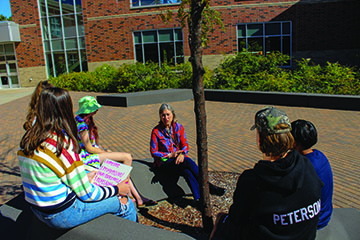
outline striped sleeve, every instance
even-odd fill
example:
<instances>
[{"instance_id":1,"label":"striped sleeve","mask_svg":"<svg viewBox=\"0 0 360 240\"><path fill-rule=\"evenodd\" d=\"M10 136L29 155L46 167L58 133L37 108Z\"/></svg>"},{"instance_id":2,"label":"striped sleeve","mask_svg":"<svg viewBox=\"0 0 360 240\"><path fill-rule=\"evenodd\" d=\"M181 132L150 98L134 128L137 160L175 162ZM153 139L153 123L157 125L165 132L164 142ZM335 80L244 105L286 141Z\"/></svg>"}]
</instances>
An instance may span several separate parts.
<instances>
[{"instance_id":1,"label":"striped sleeve","mask_svg":"<svg viewBox=\"0 0 360 240\"><path fill-rule=\"evenodd\" d=\"M64 174L58 175L65 184L70 187L81 200L86 201L98 201L110 197L115 196L118 192L118 188L115 186L104 187L100 187L89 182L83 163L81 160L79 155L72 151L68 151L72 149L72 143L67 151L64 147L62 154L57 158L53 152L55 152L56 147L55 143L48 143L46 149L49 149L48 155L53 154L52 158L57 160L57 165L53 165L64 170Z\"/></svg>"},{"instance_id":2,"label":"striped sleeve","mask_svg":"<svg viewBox=\"0 0 360 240\"><path fill-rule=\"evenodd\" d=\"M62 154L58 158L54 153L56 148L50 141L45 144L45 148L34 152L33 156L27 156L21 151L18 152L18 156L21 174L25 193L25 197L28 202L41 207L46 207L60 204L73 192L83 201L97 201L114 196L118 194L118 189L116 186L100 187L90 183L86 173L82 162L79 157L79 155L72 151L72 143L67 151L64 147Z\"/></svg>"},{"instance_id":3,"label":"striped sleeve","mask_svg":"<svg viewBox=\"0 0 360 240\"><path fill-rule=\"evenodd\" d=\"M44 164L40 163L32 158L29 158L23 155L21 151L18 154L19 163L25 196L26 201L34 205L41 207L55 206L64 202L66 198L69 193L67 185L62 184L60 180L53 171L45 166Z\"/></svg>"}]
</instances>

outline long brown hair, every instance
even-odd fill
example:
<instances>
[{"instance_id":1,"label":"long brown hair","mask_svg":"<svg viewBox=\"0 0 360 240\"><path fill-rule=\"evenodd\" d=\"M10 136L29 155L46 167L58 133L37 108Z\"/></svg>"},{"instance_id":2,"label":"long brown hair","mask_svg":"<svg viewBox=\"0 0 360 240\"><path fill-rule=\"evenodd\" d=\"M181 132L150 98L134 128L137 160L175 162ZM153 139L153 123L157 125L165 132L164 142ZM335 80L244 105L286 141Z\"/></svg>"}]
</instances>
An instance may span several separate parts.
<instances>
[{"instance_id":1,"label":"long brown hair","mask_svg":"<svg viewBox=\"0 0 360 240\"><path fill-rule=\"evenodd\" d=\"M84 121L88 127L88 129L90 136L94 136L96 144L100 144L97 142L99 141L98 128L95 123L93 117L95 113L94 111L93 113L87 114L81 114L79 115Z\"/></svg>"},{"instance_id":2,"label":"long brown hair","mask_svg":"<svg viewBox=\"0 0 360 240\"><path fill-rule=\"evenodd\" d=\"M72 140L74 147L73 151L80 153L80 146L77 140L77 127L74 118L72 100L67 90L55 87L51 87L43 90L40 95L35 113L37 118L33 126L26 131L20 143L20 146L26 155L32 155L37 148L42 148L41 144L54 134L57 136L56 156L60 156L66 142L65 148L68 149L70 144L70 140L66 141L65 136L69 137Z\"/></svg>"},{"instance_id":3,"label":"long brown hair","mask_svg":"<svg viewBox=\"0 0 360 240\"><path fill-rule=\"evenodd\" d=\"M31 100L28 107L28 111L26 117L26 119L23 125L23 128L26 130L30 129L32 125L36 115L35 114L36 106L38 102L39 97L43 89L45 89L49 87L53 87L52 83L51 85L47 80L45 81L40 81L37 85L31 97Z\"/></svg>"}]
</instances>

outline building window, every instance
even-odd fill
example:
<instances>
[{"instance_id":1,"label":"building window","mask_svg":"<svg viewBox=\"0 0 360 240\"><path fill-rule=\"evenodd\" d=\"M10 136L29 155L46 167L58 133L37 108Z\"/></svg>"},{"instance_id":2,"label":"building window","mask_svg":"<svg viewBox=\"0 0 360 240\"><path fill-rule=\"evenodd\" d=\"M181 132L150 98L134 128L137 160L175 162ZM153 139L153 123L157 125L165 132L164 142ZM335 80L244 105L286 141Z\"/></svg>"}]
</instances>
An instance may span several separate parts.
<instances>
[{"instance_id":1,"label":"building window","mask_svg":"<svg viewBox=\"0 0 360 240\"><path fill-rule=\"evenodd\" d=\"M255 23L239 24L237 27L238 51L242 51L244 48L251 52L259 53L265 55L271 52L277 51L290 56L292 55L291 42L291 21L285 21L283 22L277 22Z\"/></svg>"},{"instance_id":2,"label":"building window","mask_svg":"<svg viewBox=\"0 0 360 240\"><path fill-rule=\"evenodd\" d=\"M85 36L81 0L39 0L39 9L41 18L43 42L44 49L47 68L48 76L58 76L61 74L68 72L88 71L85 49Z\"/></svg>"},{"instance_id":3,"label":"building window","mask_svg":"<svg viewBox=\"0 0 360 240\"><path fill-rule=\"evenodd\" d=\"M7 88L20 87L19 82L18 75L18 71L16 57L14 43L9 43L11 44L0 44L0 88Z\"/></svg>"},{"instance_id":4,"label":"building window","mask_svg":"<svg viewBox=\"0 0 360 240\"><path fill-rule=\"evenodd\" d=\"M162 5L177 4L181 3L181 0L131 0L131 6L134 7L152 6L157 5Z\"/></svg>"},{"instance_id":5,"label":"building window","mask_svg":"<svg viewBox=\"0 0 360 240\"><path fill-rule=\"evenodd\" d=\"M60 21L60 17L51 17L50 19L49 17L50 23L50 27L51 37L54 38L60 38L62 37L62 33L61 29L62 29Z\"/></svg>"},{"instance_id":6,"label":"building window","mask_svg":"<svg viewBox=\"0 0 360 240\"><path fill-rule=\"evenodd\" d=\"M172 65L184 63L184 58L183 35L181 29L166 29L162 30L156 30L136 32L133 33L134 39L134 44L135 60L142 63L151 62L159 63L161 66L161 63L166 63Z\"/></svg>"}]
</instances>

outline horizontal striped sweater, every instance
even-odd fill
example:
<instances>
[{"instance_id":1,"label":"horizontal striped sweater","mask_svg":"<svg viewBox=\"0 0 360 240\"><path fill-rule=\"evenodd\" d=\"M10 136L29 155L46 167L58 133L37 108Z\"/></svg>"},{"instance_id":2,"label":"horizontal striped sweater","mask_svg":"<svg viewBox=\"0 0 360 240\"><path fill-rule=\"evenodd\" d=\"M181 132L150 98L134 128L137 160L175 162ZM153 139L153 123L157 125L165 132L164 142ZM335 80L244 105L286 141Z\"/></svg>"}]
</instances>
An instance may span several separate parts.
<instances>
[{"instance_id":1,"label":"horizontal striped sweater","mask_svg":"<svg viewBox=\"0 0 360 240\"><path fill-rule=\"evenodd\" d=\"M67 203L73 201L76 197L85 202L99 201L117 195L118 193L118 186L101 187L90 183L84 168L83 163L77 154L73 150L73 144L71 143L68 149L63 148L61 155L58 158L55 153L56 151L56 136L54 135L45 141L42 145L44 149L38 148L32 156L26 156L22 150L18 150L18 157L25 196L26 201L36 208L47 212L56 210L63 207Z\"/></svg>"}]
</instances>

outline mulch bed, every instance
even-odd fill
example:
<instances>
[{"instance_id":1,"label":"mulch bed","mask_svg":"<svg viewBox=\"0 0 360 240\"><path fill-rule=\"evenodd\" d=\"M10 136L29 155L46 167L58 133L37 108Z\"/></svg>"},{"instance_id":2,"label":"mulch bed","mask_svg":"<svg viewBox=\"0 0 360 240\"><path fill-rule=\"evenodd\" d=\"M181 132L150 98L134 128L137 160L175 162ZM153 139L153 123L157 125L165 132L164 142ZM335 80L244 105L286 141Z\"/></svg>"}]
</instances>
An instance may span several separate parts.
<instances>
[{"instance_id":1,"label":"mulch bed","mask_svg":"<svg viewBox=\"0 0 360 240\"><path fill-rule=\"evenodd\" d=\"M181 232L191 235L206 235L202 228L202 220L201 213L198 207L198 203L191 197L184 197L180 199L171 199L160 201L158 205L146 208L140 209L138 215L140 223L168 230L170 231ZM214 222L216 215L220 212L227 212L232 203L233 192L234 192L239 174L238 173L220 172L209 172L209 181L215 185L226 189L226 193L222 196L218 196L210 195L210 203Z\"/></svg>"}]
</instances>

